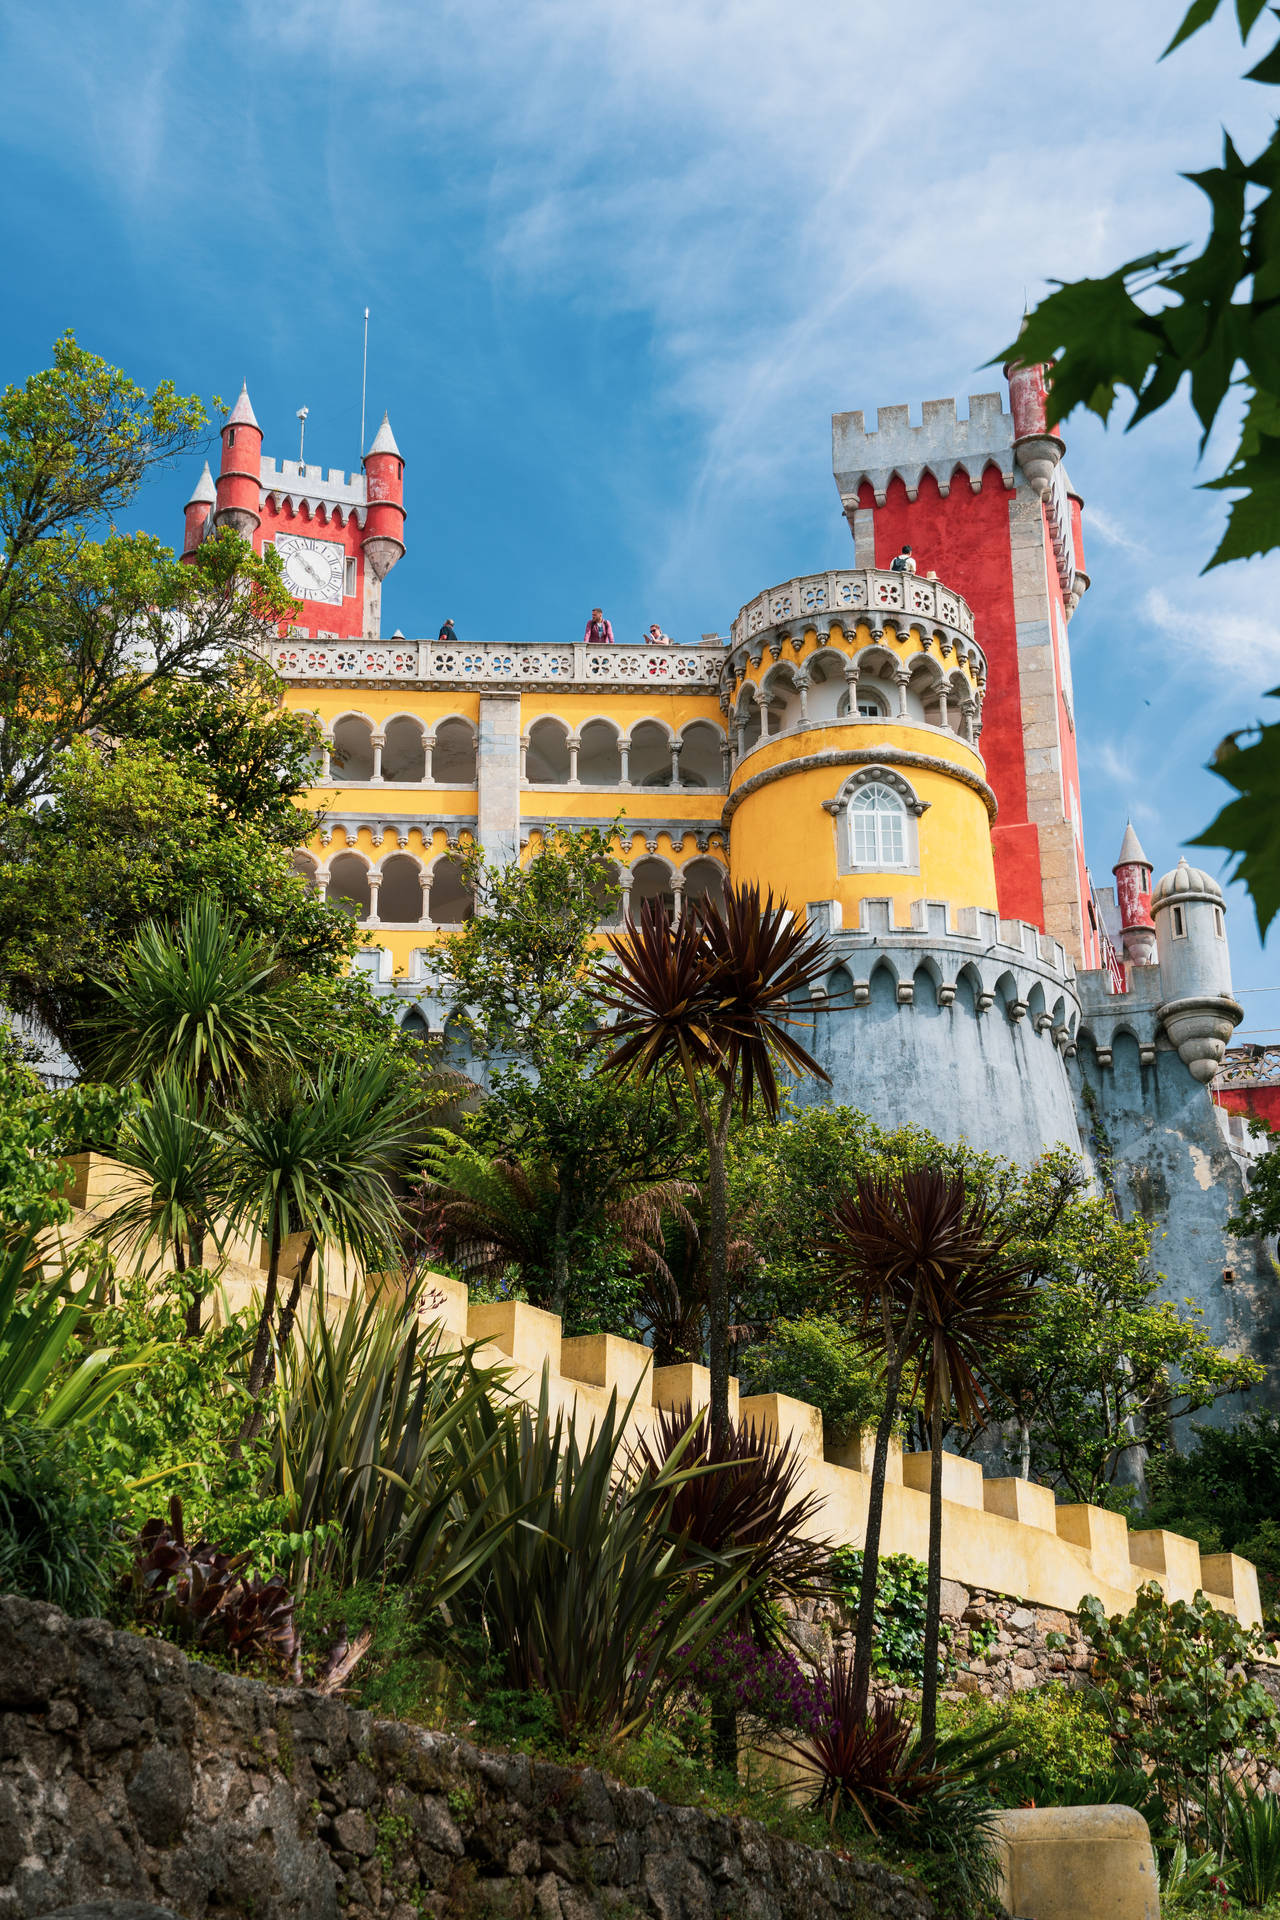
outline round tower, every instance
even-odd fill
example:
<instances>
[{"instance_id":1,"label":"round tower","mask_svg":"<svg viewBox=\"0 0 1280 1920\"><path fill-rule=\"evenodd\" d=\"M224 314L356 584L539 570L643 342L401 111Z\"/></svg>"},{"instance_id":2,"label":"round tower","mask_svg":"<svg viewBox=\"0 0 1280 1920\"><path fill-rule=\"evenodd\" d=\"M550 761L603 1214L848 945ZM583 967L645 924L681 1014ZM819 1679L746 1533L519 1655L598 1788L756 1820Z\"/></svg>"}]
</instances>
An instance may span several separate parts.
<instances>
[{"instance_id":1,"label":"round tower","mask_svg":"<svg viewBox=\"0 0 1280 1920\"><path fill-rule=\"evenodd\" d=\"M1125 961L1134 966L1147 967L1157 964L1157 940L1151 905L1152 867L1141 847L1131 822L1126 827L1119 859L1113 870L1116 880L1116 895L1120 916L1122 954Z\"/></svg>"},{"instance_id":2,"label":"round tower","mask_svg":"<svg viewBox=\"0 0 1280 1920\"><path fill-rule=\"evenodd\" d=\"M192 555L202 542L209 519L210 511L216 503L216 489L207 460L202 473L184 510L185 530L183 556L187 558Z\"/></svg>"},{"instance_id":3,"label":"round tower","mask_svg":"<svg viewBox=\"0 0 1280 1920\"><path fill-rule=\"evenodd\" d=\"M216 525L231 527L246 540L251 542L260 525L262 433L254 414L245 383L238 398L221 431L222 448L220 472L216 485Z\"/></svg>"},{"instance_id":4,"label":"round tower","mask_svg":"<svg viewBox=\"0 0 1280 1920\"><path fill-rule=\"evenodd\" d=\"M921 899L995 912L996 897L990 829L996 808L978 746L986 673L967 605L938 583L886 571L798 580L760 596L739 614L720 683L734 763L726 808L732 878L784 894L794 903L837 902L846 927L858 927L864 899L890 900L903 924ZM830 607L843 592L861 612L802 611ZM914 610L871 613L894 595Z\"/></svg>"},{"instance_id":5,"label":"round tower","mask_svg":"<svg viewBox=\"0 0 1280 1920\"><path fill-rule=\"evenodd\" d=\"M1243 1010L1233 996L1222 889L1205 871L1191 867L1183 856L1175 870L1162 878L1151 895L1161 977L1162 998L1158 1013L1165 1031L1195 1079L1205 1084L1213 1079L1235 1026L1243 1019Z\"/></svg>"},{"instance_id":6,"label":"round tower","mask_svg":"<svg viewBox=\"0 0 1280 1920\"><path fill-rule=\"evenodd\" d=\"M363 462L366 478L367 509L362 549L367 565L379 583L404 554L403 460L389 424L388 414L384 413L383 420Z\"/></svg>"}]
</instances>

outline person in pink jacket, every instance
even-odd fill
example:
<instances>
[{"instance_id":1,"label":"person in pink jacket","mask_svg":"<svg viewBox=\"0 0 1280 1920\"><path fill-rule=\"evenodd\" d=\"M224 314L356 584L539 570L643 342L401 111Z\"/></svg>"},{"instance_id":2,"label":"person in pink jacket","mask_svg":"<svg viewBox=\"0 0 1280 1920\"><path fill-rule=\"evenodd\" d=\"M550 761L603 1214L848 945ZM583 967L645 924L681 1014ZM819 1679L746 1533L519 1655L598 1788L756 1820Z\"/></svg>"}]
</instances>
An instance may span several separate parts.
<instances>
[{"instance_id":1,"label":"person in pink jacket","mask_svg":"<svg viewBox=\"0 0 1280 1920\"><path fill-rule=\"evenodd\" d=\"M611 623L604 617L601 608L595 607L592 611L584 632L584 644L614 644L614 636Z\"/></svg>"}]
</instances>

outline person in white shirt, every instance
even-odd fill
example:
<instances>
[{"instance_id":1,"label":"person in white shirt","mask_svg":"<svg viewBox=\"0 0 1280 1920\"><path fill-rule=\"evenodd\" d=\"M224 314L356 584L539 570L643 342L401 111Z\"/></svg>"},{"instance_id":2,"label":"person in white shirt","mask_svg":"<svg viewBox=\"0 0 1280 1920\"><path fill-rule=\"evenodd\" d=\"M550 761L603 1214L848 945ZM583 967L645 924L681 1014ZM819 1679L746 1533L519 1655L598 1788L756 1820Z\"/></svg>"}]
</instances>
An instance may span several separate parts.
<instances>
[{"instance_id":1,"label":"person in white shirt","mask_svg":"<svg viewBox=\"0 0 1280 1920\"><path fill-rule=\"evenodd\" d=\"M910 545L904 545L891 562L891 570L906 573L916 574L917 567Z\"/></svg>"},{"instance_id":2,"label":"person in white shirt","mask_svg":"<svg viewBox=\"0 0 1280 1920\"><path fill-rule=\"evenodd\" d=\"M671 646L670 636L660 628L659 624L655 621L645 633L643 639L645 644L659 646Z\"/></svg>"}]
</instances>

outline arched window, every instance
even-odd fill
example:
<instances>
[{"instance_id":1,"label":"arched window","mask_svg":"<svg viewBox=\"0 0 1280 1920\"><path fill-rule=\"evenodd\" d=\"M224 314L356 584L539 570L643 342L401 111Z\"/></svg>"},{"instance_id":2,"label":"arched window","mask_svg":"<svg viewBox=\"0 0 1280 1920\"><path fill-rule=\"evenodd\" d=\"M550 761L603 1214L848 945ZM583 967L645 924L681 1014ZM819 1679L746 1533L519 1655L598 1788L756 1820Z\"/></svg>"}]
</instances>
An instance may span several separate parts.
<instances>
[{"instance_id":1,"label":"arched window","mask_svg":"<svg viewBox=\"0 0 1280 1920\"><path fill-rule=\"evenodd\" d=\"M849 799L848 812L852 864L857 867L893 868L906 866L908 842L906 817L901 798L888 787L878 782L871 782L859 788Z\"/></svg>"},{"instance_id":2,"label":"arched window","mask_svg":"<svg viewBox=\"0 0 1280 1920\"><path fill-rule=\"evenodd\" d=\"M883 694L873 688L860 684L857 693L857 716L863 718L885 718L888 713L888 704ZM842 718L851 716L851 697L847 691L841 698L837 710L837 717Z\"/></svg>"}]
</instances>

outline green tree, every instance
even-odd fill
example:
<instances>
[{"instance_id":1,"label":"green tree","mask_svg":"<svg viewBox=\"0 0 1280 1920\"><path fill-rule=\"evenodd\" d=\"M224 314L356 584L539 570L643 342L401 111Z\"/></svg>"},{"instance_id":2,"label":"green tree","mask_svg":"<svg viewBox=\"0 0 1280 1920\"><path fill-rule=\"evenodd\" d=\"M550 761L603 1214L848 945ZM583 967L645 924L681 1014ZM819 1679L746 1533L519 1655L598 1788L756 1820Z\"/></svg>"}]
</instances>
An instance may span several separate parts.
<instances>
[{"instance_id":1,"label":"green tree","mask_svg":"<svg viewBox=\"0 0 1280 1920\"><path fill-rule=\"evenodd\" d=\"M1123 388L1134 397L1130 428L1169 403L1185 379L1201 431L1201 453L1224 406L1241 406L1242 418L1236 449L1222 473L1202 484L1234 495L1224 534L1207 567L1272 551L1280 541L1280 130L1277 119L1266 146L1246 161L1225 133L1222 165L1187 176L1209 200L1212 227L1204 249L1191 259L1182 245L1147 253L1102 278L1062 284L1030 314L1018 339L995 359L1053 363L1053 406L1062 421L1081 405L1108 421ZM1236 859L1234 874L1249 887L1263 937L1280 907L1280 723L1259 725L1251 745L1239 745L1249 730L1229 737L1218 749L1213 768L1238 792L1194 844L1223 847ZM1220 0L1193 0L1166 55L1207 25L1219 10ZM1253 66L1246 77L1264 86L1280 86L1280 43ZM1235 0L1242 43L1267 10L1267 0Z\"/></svg>"},{"instance_id":2,"label":"green tree","mask_svg":"<svg viewBox=\"0 0 1280 1920\"><path fill-rule=\"evenodd\" d=\"M1204 1552L1232 1551L1257 1565L1265 1610L1272 1621L1280 1607L1280 1415L1261 1409L1225 1429L1192 1422L1195 1445L1185 1450L1166 1447L1155 1454L1148 1466L1149 1505L1147 1523L1197 1538Z\"/></svg>"},{"instance_id":3,"label":"green tree","mask_svg":"<svg viewBox=\"0 0 1280 1920\"><path fill-rule=\"evenodd\" d=\"M604 974L602 1005L617 1017L607 1036L616 1043L602 1065L605 1075L686 1087L702 1131L708 1166L706 1193L709 1221L708 1335L712 1434L718 1445L727 1429L730 1337L729 1226L726 1173L727 1143L735 1106L747 1119L757 1101L768 1118L776 1118L781 1104L774 1059L794 1072L830 1078L789 1029L813 1008L808 989L831 968L826 940L809 934L770 893L762 902L758 888L742 886L729 890L723 910L709 897L690 904L674 926L661 902L647 903L640 920L612 940L614 963Z\"/></svg>"},{"instance_id":4,"label":"green tree","mask_svg":"<svg viewBox=\"0 0 1280 1920\"><path fill-rule=\"evenodd\" d=\"M490 1094L464 1127L467 1143L483 1156L523 1170L519 1177L540 1195L538 1235L548 1258L522 1261L538 1302L571 1321L594 1313L597 1275L611 1293L618 1279L609 1211L615 1202L666 1182L687 1171L692 1133L687 1106L674 1115L648 1091L616 1085L591 1074L601 969L606 956L598 930L618 900L613 829L550 830L526 864L493 865L474 847L464 857L464 878L477 900L474 918L437 948L442 986L487 1063Z\"/></svg>"},{"instance_id":5,"label":"green tree","mask_svg":"<svg viewBox=\"0 0 1280 1920\"><path fill-rule=\"evenodd\" d=\"M67 1158L98 1136L112 1136L130 1102L127 1092L87 1083L54 1094L45 1089L22 1057L8 1030L0 1026L0 1239L7 1241L25 1230L38 1230L68 1221L72 1211L67 1196Z\"/></svg>"},{"instance_id":6,"label":"green tree","mask_svg":"<svg viewBox=\"0 0 1280 1920\"><path fill-rule=\"evenodd\" d=\"M273 553L259 556L233 533L222 532L185 563L147 534L92 536L129 507L149 474L191 449L207 425L204 407L165 380L149 396L118 369L80 347L70 332L54 343L54 365L0 394L0 708L6 719L0 738L0 811L29 805L48 790L58 761L73 742L91 735L131 738L152 684L178 677L219 678L225 657L258 648L267 623L290 617L293 608Z\"/></svg>"},{"instance_id":7,"label":"green tree","mask_svg":"<svg viewBox=\"0 0 1280 1920\"><path fill-rule=\"evenodd\" d=\"M1250 1122L1251 1136L1268 1140L1267 1150L1254 1162L1240 1208L1228 1223L1228 1230L1234 1234L1264 1237L1273 1237L1280 1233L1280 1134L1258 1118Z\"/></svg>"},{"instance_id":8,"label":"green tree","mask_svg":"<svg viewBox=\"0 0 1280 1920\"><path fill-rule=\"evenodd\" d=\"M14 1011L36 1018L75 1056L95 1020L109 1008L103 986L122 951L148 921L174 926L194 896L212 896L251 933L274 943L288 972L324 979L336 977L363 940L347 913L313 893L293 868L293 850L308 830L308 816L271 803L266 824L247 816L230 821L202 769L153 742L76 741L57 762L43 807L0 815L0 999Z\"/></svg>"}]
</instances>

